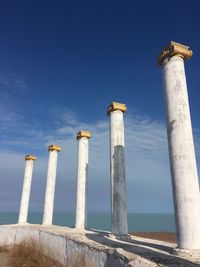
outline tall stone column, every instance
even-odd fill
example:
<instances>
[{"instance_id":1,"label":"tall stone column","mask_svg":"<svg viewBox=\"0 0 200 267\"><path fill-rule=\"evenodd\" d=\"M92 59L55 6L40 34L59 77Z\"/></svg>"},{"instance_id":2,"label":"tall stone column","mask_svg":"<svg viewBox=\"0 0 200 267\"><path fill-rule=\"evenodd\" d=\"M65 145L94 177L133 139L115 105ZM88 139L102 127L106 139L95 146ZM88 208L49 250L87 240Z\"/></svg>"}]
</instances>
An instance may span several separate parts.
<instances>
[{"instance_id":1,"label":"tall stone column","mask_svg":"<svg viewBox=\"0 0 200 267\"><path fill-rule=\"evenodd\" d=\"M87 222L87 186L88 166L88 140L91 136L91 133L88 131L81 131L77 133L78 147L78 160L77 181L77 189L76 210L76 218L75 227L84 230L86 226Z\"/></svg>"},{"instance_id":2,"label":"tall stone column","mask_svg":"<svg viewBox=\"0 0 200 267\"><path fill-rule=\"evenodd\" d=\"M25 169L23 186L21 199L21 203L20 207L18 223L21 224L26 224L27 222L28 211L30 195L32 178L33 168L33 163L36 159L37 158L33 155L29 155L31 154L25 156Z\"/></svg>"},{"instance_id":3,"label":"tall stone column","mask_svg":"<svg viewBox=\"0 0 200 267\"><path fill-rule=\"evenodd\" d=\"M60 151L61 151L61 147L57 145L53 144L48 147L49 155L48 171L47 176L46 190L45 197L44 210L43 221L43 225L50 225L52 224L53 216L54 198L55 190L56 175L57 163L57 152Z\"/></svg>"},{"instance_id":4,"label":"tall stone column","mask_svg":"<svg viewBox=\"0 0 200 267\"><path fill-rule=\"evenodd\" d=\"M200 199L198 177L195 154L189 106L186 80L184 66L184 60L189 59L192 55L192 51L186 46L178 43L172 42L160 54L158 62L163 67L164 79L165 98L166 104L168 141L170 162L172 185L175 214L177 241L177 245L179 249L200 249Z\"/></svg>"},{"instance_id":5,"label":"tall stone column","mask_svg":"<svg viewBox=\"0 0 200 267\"><path fill-rule=\"evenodd\" d=\"M112 102L108 108L108 115L110 115L110 172L111 194L111 222L112 234L120 237L128 235L127 208L126 201L126 192L125 169L125 162L124 139L124 123L123 114L127 109L125 104L118 103Z\"/></svg>"}]
</instances>

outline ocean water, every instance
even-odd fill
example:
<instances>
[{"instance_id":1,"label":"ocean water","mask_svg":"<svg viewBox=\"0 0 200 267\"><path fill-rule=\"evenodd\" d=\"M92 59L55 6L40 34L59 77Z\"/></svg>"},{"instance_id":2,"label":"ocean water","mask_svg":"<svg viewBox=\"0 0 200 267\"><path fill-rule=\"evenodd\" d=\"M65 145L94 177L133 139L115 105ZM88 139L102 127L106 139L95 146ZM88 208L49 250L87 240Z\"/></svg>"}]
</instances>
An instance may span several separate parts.
<instances>
[{"instance_id":1,"label":"ocean water","mask_svg":"<svg viewBox=\"0 0 200 267\"><path fill-rule=\"evenodd\" d=\"M129 213L128 218L129 232L161 232L159 231L175 232L174 214L151 214L133 213ZM110 230L111 221L110 218L110 214L106 213L89 213L87 221L88 228L103 230ZM55 212L54 213L53 225L54 224L63 226L74 227L75 221L75 213ZM17 223L18 217L18 213L12 212L0 212L0 224L13 224ZM29 223L37 224L41 224L42 220L42 212L30 212L28 218Z\"/></svg>"}]
</instances>

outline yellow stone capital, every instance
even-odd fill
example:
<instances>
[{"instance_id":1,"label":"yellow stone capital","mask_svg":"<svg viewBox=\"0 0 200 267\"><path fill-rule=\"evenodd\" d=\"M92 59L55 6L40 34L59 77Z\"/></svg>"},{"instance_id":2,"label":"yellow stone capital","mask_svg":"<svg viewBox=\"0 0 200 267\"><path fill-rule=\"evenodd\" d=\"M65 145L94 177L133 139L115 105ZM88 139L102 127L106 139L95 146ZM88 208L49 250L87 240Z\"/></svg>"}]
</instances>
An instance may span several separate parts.
<instances>
[{"instance_id":1,"label":"yellow stone capital","mask_svg":"<svg viewBox=\"0 0 200 267\"><path fill-rule=\"evenodd\" d=\"M55 150L59 152L60 150L61 152L61 147L60 146L56 144L53 144L48 147L48 151L52 151Z\"/></svg>"},{"instance_id":2,"label":"yellow stone capital","mask_svg":"<svg viewBox=\"0 0 200 267\"><path fill-rule=\"evenodd\" d=\"M78 140L82 138L83 137L85 137L89 139L90 137L91 139L91 133L88 131L83 130L78 132L76 137L77 139Z\"/></svg>"},{"instance_id":3,"label":"yellow stone capital","mask_svg":"<svg viewBox=\"0 0 200 267\"><path fill-rule=\"evenodd\" d=\"M163 49L158 58L158 64L161 65L165 59L165 58L170 57L177 55L181 57L185 60L186 60L192 57L193 52L192 51L188 46L184 45L171 41L167 47Z\"/></svg>"},{"instance_id":4,"label":"yellow stone capital","mask_svg":"<svg viewBox=\"0 0 200 267\"><path fill-rule=\"evenodd\" d=\"M29 154L25 156L25 160L36 160L36 156L32 155L33 154Z\"/></svg>"},{"instance_id":5,"label":"yellow stone capital","mask_svg":"<svg viewBox=\"0 0 200 267\"><path fill-rule=\"evenodd\" d=\"M110 113L111 112L118 110L123 111L121 112L126 112L127 109L126 104L124 104L116 102L112 102L109 106L107 112L108 116Z\"/></svg>"}]
</instances>

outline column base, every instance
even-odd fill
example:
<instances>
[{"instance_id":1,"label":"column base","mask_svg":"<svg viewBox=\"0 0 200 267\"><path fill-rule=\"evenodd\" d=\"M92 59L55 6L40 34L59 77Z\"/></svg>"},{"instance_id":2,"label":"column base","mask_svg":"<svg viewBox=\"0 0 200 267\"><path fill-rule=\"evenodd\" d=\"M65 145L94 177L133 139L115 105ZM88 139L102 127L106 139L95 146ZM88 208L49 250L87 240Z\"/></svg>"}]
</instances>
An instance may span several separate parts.
<instances>
[{"instance_id":1,"label":"column base","mask_svg":"<svg viewBox=\"0 0 200 267\"><path fill-rule=\"evenodd\" d=\"M74 227L74 231L81 234L85 234L87 230L85 228L79 227Z\"/></svg>"},{"instance_id":2,"label":"column base","mask_svg":"<svg viewBox=\"0 0 200 267\"><path fill-rule=\"evenodd\" d=\"M110 233L108 233L107 236L108 237L113 239L124 240L124 241L131 240L131 235L128 234L122 235Z\"/></svg>"},{"instance_id":3,"label":"column base","mask_svg":"<svg viewBox=\"0 0 200 267\"><path fill-rule=\"evenodd\" d=\"M52 227L54 225L52 224L48 223L50 224L44 223L42 223L42 226L45 227Z\"/></svg>"},{"instance_id":4,"label":"column base","mask_svg":"<svg viewBox=\"0 0 200 267\"><path fill-rule=\"evenodd\" d=\"M174 248L172 252L172 254L182 257L187 257L189 256L194 257L198 256L199 258L200 253L200 249L186 249Z\"/></svg>"},{"instance_id":5,"label":"column base","mask_svg":"<svg viewBox=\"0 0 200 267\"><path fill-rule=\"evenodd\" d=\"M18 222L18 225L27 225L31 223L25 222Z\"/></svg>"}]
</instances>

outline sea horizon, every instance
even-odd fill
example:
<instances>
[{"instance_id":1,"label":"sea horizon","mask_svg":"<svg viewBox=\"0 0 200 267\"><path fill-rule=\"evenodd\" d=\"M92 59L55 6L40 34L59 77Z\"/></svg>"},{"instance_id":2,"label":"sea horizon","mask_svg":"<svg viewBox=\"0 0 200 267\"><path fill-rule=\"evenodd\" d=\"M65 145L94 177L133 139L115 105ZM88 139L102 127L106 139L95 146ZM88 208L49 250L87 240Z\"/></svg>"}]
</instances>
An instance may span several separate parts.
<instances>
[{"instance_id":1,"label":"sea horizon","mask_svg":"<svg viewBox=\"0 0 200 267\"><path fill-rule=\"evenodd\" d=\"M174 214L172 213L138 213L131 212L133 213L128 213L128 224L129 232L170 232L174 233L175 229ZM106 212L89 212L87 218L87 228L94 229L110 231L111 227L111 217L110 213ZM55 211L53 218L53 224L56 225L71 227L73 228L75 224L75 213L73 212L59 211ZM18 212L0 212L0 225L9 224L16 224L18 220ZM39 211L29 212L28 219L28 223L33 224L41 224L42 222L43 212Z\"/></svg>"}]
</instances>

